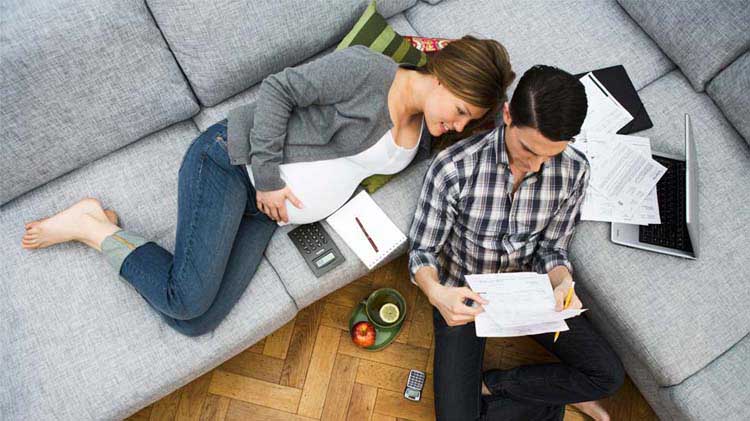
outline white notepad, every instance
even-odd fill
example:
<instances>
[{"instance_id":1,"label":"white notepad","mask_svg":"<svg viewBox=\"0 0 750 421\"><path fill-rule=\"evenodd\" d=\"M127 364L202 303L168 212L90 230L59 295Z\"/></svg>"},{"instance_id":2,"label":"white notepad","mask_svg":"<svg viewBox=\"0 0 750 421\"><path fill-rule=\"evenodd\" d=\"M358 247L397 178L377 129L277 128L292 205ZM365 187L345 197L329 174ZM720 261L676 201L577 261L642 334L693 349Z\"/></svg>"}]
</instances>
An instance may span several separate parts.
<instances>
[{"instance_id":1,"label":"white notepad","mask_svg":"<svg viewBox=\"0 0 750 421\"><path fill-rule=\"evenodd\" d=\"M355 253L366 266L370 270L374 268L407 240L406 236L393 222L375 202L366 191L362 191L326 219L328 223ZM375 250L355 218L358 218L365 230L377 247L378 251Z\"/></svg>"}]
</instances>

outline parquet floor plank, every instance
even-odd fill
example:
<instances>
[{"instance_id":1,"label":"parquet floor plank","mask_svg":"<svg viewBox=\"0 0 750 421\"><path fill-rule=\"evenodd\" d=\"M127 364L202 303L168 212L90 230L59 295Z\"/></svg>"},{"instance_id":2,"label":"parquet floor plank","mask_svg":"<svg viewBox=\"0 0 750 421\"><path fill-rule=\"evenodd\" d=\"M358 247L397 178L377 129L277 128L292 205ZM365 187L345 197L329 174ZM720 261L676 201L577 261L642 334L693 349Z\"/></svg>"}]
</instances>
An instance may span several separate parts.
<instances>
[{"instance_id":1,"label":"parquet floor plank","mask_svg":"<svg viewBox=\"0 0 750 421\"><path fill-rule=\"evenodd\" d=\"M302 393L302 390L231 373L218 370L214 370L209 389L209 392L215 394L227 397L235 400L239 400L291 413L296 413Z\"/></svg>"},{"instance_id":2,"label":"parquet floor plank","mask_svg":"<svg viewBox=\"0 0 750 421\"><path fill-rule=\"evenodd\" d=\"M299 311L295 319L294 327L280 381L280 384L302 389L303 388L317 332L325 303L321 300Z\"/></svg>"},{"instance_id":3,"label":"parquet floor plank","mask_svg":"<svg viewBox=\"0 0 750 421\"><path fill-rule=\"evenodd\" d=\"M263 355L277 358L282 360L286 358L287 352L293 332L295 319L286 324L281 328L265 338L265 343L263 351Z\"/></svg>"},{"instance_id":4,"label":"parquet floor plank","mask_svg":"<svg viewBox=\"0 0 750 421\"><path fill-rule=\"evenodd\" d=\"M205 400L201 416L201 421L225 421L230 403L234 401L229 398L209 393Z\"/></svg>"},{"instance_id":5,"label":"parquet floor plank","mask_svg":"<svg viewBox=\"0 0 750 421\"><path fill-rule=\"evenodd\" d=\"M297 413L301 415L313 418L320 418L322 413L330 380L337 354L336 353L339 340L342 336L341 330L325 326L320 326L315 343L299 407Z\"/></svg>"},{"instance_id":6,"label":"parquet floor plank","mask_svg":"<svg viewBox=\"0 0 750 421\"><path fill-rule=\"evenodd\" d=\"M353 388L348 410L347 417L348 420L370 420L372 416L377 395L377 388L375 387L355 382Z\"/></svg>"},{"instance_id":7,"label":"parquet floor plank","mask_svg":"<svg viewBox=\"0 0 750 421\"><path fill-rule=\"evenodd\" d=\"M182 388L181 396L175 419L179 421L196 421L200 420L204 404L208 393L208 389L211 381L212 371L198 378Z\"/></svg>"},{"instance_id":8,"label":"parquet floor plank","mask_svg":"<svg viewBox=\"0 0 750 421\"><path fill-rule=\"evenodd\" d=\"M326 395L325 403L321 417L324 420L341 421L346 420L349 404L351 399L360 361L359 359L338 353L336 359Z\"/></svg>"}]
</instances>

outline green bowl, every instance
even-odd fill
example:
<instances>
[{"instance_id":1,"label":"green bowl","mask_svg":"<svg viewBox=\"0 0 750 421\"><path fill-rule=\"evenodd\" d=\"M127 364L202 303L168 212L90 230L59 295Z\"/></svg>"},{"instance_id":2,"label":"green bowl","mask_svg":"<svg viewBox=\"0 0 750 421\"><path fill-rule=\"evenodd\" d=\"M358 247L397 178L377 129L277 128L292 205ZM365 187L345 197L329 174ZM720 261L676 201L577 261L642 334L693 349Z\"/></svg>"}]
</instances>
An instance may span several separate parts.
<instances>
[{"instance_id":1,"label":"green bowl","mask_svg":"<svg viewBox=\"0 0 750 421\"><path fill-rule=\"evenodd\" d=\"M385 329L402 324L405 317L407 309L405 300L401 294L396 290L391 288L381 288L371 293L366 300L365 310L368 318L375 326ZM388 303L395 304L399 310L399 317L394 323L386 323L380 318L379 311L381 307Z\"/></svg>"}]
</instances>

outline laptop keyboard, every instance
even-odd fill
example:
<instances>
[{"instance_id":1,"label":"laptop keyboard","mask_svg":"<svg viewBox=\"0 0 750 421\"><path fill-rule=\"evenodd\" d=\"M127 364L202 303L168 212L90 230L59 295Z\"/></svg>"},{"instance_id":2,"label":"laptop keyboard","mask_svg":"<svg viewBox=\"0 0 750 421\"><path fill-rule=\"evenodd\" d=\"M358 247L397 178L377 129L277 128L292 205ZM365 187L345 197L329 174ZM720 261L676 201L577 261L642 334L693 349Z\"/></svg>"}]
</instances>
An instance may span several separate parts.
<instances>
[{"instance_id":1,"label":"laptop keyboard","mask_svg":"<svg viewBox=\"0 0 750 421\"><path fill-rule=\"evenodd\" d=\"M660 217L663 224L652 224L639 227L639 241L645 243L693 253L693 249L690 240L686 222L686 169L685 162L656 156L652 157L652 158L668 169L657 185L657 192Z\"/></svg>"}]
</instances>

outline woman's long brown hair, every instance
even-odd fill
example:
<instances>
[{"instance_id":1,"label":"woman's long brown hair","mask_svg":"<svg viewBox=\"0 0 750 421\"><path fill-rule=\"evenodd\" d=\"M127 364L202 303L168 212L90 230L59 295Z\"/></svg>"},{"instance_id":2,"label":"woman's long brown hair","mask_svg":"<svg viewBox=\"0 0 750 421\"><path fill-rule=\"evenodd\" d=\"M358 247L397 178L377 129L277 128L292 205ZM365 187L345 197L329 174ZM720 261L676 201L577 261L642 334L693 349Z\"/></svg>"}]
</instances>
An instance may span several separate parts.
<instances>
[{"instance_id":1,"label":"woman's long brown hair","mask_svg":"<svg viewBox=\"0 0 750 421\"><path fill-rule=\"evenodd\" d=\"M452 41L441 50L430 57L426 65L418 70L434 76L455 96L475 106L489 109L485 116L468 124L461 133L440 136L446 140L453 141L470 135L475 129L485 126L491 121L495 119L502 106L507 100L507 89L514 80L516 75L512 70L508 53L503 45L493 39L479 39L469 35L457 40Z\"/></svg>"}]
</instances>

